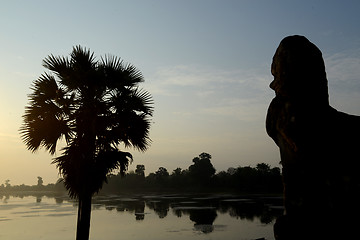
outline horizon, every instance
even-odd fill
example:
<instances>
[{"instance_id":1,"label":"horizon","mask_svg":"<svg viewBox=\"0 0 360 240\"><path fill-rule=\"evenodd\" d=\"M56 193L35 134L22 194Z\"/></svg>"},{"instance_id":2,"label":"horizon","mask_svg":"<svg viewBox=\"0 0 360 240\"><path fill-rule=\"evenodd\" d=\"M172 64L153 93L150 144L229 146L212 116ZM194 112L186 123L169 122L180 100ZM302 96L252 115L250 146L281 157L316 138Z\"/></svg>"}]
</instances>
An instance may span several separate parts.
<instances>
[{"instance_id":1,"label":"horizon","mask_svg":"<svg viewBox=\"0 0 360 240\"><path fill-rule=\"evenodd\" d=\"M29 184L23 183L19 183L15 184L14 185L11 179L6 179L2 184L0 181L0 185L4 185L4 183L8 180L10 181L8 183L12 186L19 186L23 185L28 186L36 186L38 183L38 177L40 177L43 181L43 185L45 186L49 184L55 184L61 179L60 175L55 182L48 182L43 180L42 176L37 176L35 177L34 178L34 184L32 183L27 183ZM219 170L214 167L216 171L214 175L216 175L223 171L227 172L230 168L235 168L233 169L250 167L255 169L257 165L263 163L257 163L253 166L248 165L246 166L229 166L227 169L223 170ZM145 169L144 174L145 172L145 177L147 177L151 174L156 172L162 166L160 166L154 171L147 171L146 165L145 164ZM125 175L130 174L135 174L136 165L143 165L141 164L136 164L133 169L129 169L125 174ZM174 173L172 172L178 168L179 167L172 169L166 169L168 172L170 176ZM269 163L268 166L272 169L277 168L282 169L277 166L271 166ZM193 163L193 161L191 165L190 165L186 168L181 168L182 172L184 170L188 170L189 168ZM117 175L116 176L120 174L117 170L116 172L111 173L115 175ZM103 183L104 186L108 183Z\"/></svg>"},{"instance_id":2,"label":"horizon","mask_svg":"<svg viewBox=\"0 0 360 240\"><path fill-rule=\"evenodd\" d=\"M151 146L144 154L132 149L125 149L133 154L134 161L128 170L134 170L137 165L145 165L147 172L154 172L161 166L171 171L178 167L185 169L192 164L192 159L204 151L212 155L212 163L218 172L231 167L254 166L258 163L265 163L273 167L281 167L279 149L265 131L265 118L270 101L276 94L268 87L273 78L269 70L273 55L282 38L291 35L304 35L322 51L328 80L330 105L342 112L360 116L360 32L358 28L360 3L356 1L303 1L299 2L273 1L162 1L140 1L111 1L104 3L92 1L65 1L54 3L39 1L4 2L0 12L2 35L0 42L0 90L2 115L0 113L0 184L9 178L12 184L32 184L39 175L43 178L44 184L53 183L59 178L58 171L51 163L53 157L42 149L34 154L27 150L20 137L19 130L28 100L27 95L31 93L31 83L45 71L41 61L49 55L68 56L73 46L80 45L93 51L97 58L109 54L116 56L133 65L142 72L145 82L139 85L154 97L154 112L153 123L150 129ZM61 145L55 155L61 154Z\"/></svg>"}]
</instances>

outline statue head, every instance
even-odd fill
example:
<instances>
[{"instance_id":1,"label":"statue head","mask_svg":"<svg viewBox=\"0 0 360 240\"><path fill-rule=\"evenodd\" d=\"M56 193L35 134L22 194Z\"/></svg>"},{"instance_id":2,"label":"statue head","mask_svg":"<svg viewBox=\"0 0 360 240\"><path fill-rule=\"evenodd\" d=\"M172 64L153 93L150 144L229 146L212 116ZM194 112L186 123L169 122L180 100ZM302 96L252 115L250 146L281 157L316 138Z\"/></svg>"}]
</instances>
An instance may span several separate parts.
<instances>
[{"instance_id":1,"label":"statue head","mask_svg":"<svg viewBox=\"0 0 360 240\"><path fill-rule=\"evenodd\" d=\"M321 51L312 43L306 38L302 36L295 35L284 38L281 42L275 53L271 67L271 71L274 78L269 87L275 91L277 96L285 97L296 101L311 102L317 105L320 103L328 105L328 91L325 67Z\"/></svg>"}]
</instances>

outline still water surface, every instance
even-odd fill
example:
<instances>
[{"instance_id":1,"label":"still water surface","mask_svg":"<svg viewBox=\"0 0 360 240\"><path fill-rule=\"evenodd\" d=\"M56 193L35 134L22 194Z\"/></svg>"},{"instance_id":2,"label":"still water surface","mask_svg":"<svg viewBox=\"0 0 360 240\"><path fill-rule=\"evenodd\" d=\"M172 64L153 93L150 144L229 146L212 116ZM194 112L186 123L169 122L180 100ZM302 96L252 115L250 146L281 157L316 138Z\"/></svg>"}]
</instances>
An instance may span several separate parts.
<instances>
[{"instance_id":1,"label":"still water surface","mask_svg":"<svg viewBox=\"0 0 360 240\"><path fill-rule=\"evenodd\" d=\"M132 196L112 196L100 196L93 198L90 239L95 240L139 239L156 240L167 239L175 240L186 239L191 240L256 239L262 238L273 239L273 225L276 217L282 214L280 198L254 196L250 197L227 195L198 196L166 195ZM75 235L77 212L77 203L65 197L42 197L28 196L22 197L0 196L0 239L22 240L29 239L63 240L70 239L75 239Z\"/></svg>"}]
</instances>

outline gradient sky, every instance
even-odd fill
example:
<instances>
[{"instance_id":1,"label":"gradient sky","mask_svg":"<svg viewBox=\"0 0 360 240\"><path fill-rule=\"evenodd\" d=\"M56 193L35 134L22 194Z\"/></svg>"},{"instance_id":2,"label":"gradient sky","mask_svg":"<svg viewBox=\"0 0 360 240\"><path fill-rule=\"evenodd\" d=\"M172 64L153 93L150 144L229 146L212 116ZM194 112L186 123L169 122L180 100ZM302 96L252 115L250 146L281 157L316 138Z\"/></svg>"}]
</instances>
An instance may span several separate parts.
<instances>
[{"instance_id":1,"label":"gradient sky","mask_svg":"<svg viewBox=\"0 0 360 240\"><path fill-rule=\"evenodd\" d=\"M43 73L42 60L49 54L68 55L74 46L79 44L92 50L98 57L109 53L120 57L125 61L133 64L142 71L146 82L141 86L153 94L155 110L151 131L152 145L146 153L139 153L129 148L135 157L132 169L138 164L145 164L147 174L155 171L160 167L166 167L169 172L178 167L185 169L192 164L192 158L205 151L213 156L212 162L218 171L225 170L229 167L246 166L264 162L274 167L280 167L278 149L265 132L265 119L267 108L274 94L268 86L272 79L270 68L272 57L279 43L285 36L297 34L305 36L321 49L326 64L331 105L339 110L360 116L360 1L316 1L312 0L292 1L231 1L227 0L133 1L19 1L1 1L0 17L0 184L10 178L12 184L37 184L37 176L42 176L45 184L55 182L59 176L56 167L50 164L52 157L43 150L33 154L26 150L18 131L20 127L31 83Z\"/></svg>"}]
</instances>

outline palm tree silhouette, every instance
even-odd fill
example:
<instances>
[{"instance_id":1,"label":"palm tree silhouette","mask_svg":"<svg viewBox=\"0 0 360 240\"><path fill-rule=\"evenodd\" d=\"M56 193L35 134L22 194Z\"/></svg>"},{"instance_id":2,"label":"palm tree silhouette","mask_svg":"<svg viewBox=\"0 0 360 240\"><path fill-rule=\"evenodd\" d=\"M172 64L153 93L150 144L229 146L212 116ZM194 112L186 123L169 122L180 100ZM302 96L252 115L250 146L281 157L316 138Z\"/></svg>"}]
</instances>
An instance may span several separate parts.
<instances>
[{"instance_id":1,"label":"palm tree silhouette","mask_svg":"<svg viewBox=\"0 0 360 240\"><path fill-rule=\"evenodd\" d=\"M124 63L120 58L112 56L106 56L97 61L93 53L88 49L76 45L69 57L57 57L51 54L43 60L43 66L51 71L41 75L33 84L31 88L33 92L29 96L29 104L25 109L22 126L20 132L28 150L34 152L43 146L51 155L55 155L57 143L62 139L66 140L60 156L53 159L52 163L58 168L70 197L78 199L77 240L89 239L91 208L91 200L93 195L99 192L109 173L116 169L123 173L127 170L128 165L132 160L132 156L129 152L119 151L119 145L123 144L125 148L131 147L144 152L150 144L149 132L153 108L153 99L148 92L139 88L138 84L144 81L142 74L132 65Z\"/></svg>"}]
</instances>

